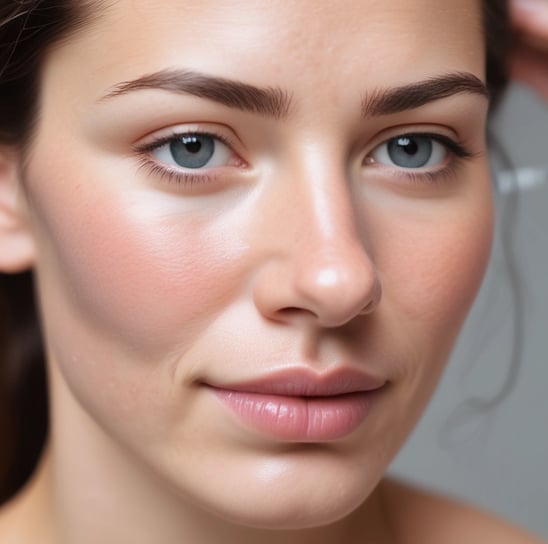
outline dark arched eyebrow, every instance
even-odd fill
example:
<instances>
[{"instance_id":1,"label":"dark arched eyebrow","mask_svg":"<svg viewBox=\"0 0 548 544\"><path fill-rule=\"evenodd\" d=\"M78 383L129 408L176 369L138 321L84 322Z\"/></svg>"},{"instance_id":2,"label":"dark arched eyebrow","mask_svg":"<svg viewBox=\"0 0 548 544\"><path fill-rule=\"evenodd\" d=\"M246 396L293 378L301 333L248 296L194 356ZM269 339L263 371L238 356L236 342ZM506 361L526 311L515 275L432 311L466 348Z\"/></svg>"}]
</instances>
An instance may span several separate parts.
<instances>
[{"instance_id":1,"label":"dark arched eyebrow","mask_svg":"<svg viewBox=\"0 0 548 544\"><path fill-rule=\"evenodd\" d=\"M432 77L425 80L394 88L384 89L378 89L365 94L362 101L362 117L370 117L394 114L409 110L418 108L431 102L463 93L472 93L489 99L489 92L485 84L473 74L464 72L456 72Z\"/></svg>"},{"instance_id":2,"label":"dark arched eyebrow","mask_svg":"<svg viewBox=\"0 0 548 544\"><path fill-rule=\"evenodd\" d=\"M236 81L188 70L163 70L158 72L146 75L137 79L120 83L111 88L100 100L105 100L134 91L146 89L157 89L182 94L188 94L220 103L228 107L259 114L277 119L285 118L289 113L291 102L290 95L280 88L270 87L263 88Z\"/></svg>"},{"instance_id":3,"label":"dark arched eyebrow","mask_svg":"<svg viewBox=\"0 0 548 544\"><path fill-rule=\"evenodd\" d=\"M191 70L171 69L148 74L133 80L122 82L111 87L99 101L103 101L138 90L155 89L181 94L188 94L213 101L229 107L278 119L286 118L290 112L292 103L290 93L278 87L259 87L238 81L205 74ZM420 107L428 103L462 93L472 93L488 98L489 94L486 85L471 73L459 72L441 75L397 87L375 90L364 95L362 102L362 117L368 117L388 115Z\"/></svg>"}]
</instances>

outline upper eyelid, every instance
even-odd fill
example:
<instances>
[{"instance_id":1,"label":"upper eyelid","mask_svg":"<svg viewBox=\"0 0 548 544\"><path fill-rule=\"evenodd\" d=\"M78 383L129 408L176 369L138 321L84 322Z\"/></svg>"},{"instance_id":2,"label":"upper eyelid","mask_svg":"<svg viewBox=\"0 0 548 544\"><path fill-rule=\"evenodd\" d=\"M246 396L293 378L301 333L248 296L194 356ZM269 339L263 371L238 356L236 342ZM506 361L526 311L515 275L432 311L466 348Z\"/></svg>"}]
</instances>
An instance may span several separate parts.
<instances>
[{"instance_id":1,"label":"upper eyelid","mask_svg":"<svg viewBox=\"0 0 548 544\"><path fill-rule=\"evenodd\" d=\"M141 154L146 153L151 153L163 147L179 137L195 134L204 135L209 136L218 140L230 149L232 153L235 153L232 145L223 138L218 135L206 132L201 132L193 131L195 132L190 132L175 134L171 136L159 137L141 145L138 144L133 147L134 151Z\"/></svg>"},{"instance_id":2,"label":"upper eyelid","mask_svg":"<svg viewBox=\"0 0 548 544\"><path fill-rule=\"evenodd\" d=\"M434 121L417 121L407 123L395 124L383 127L375 128L370 131L367 126L362 133L358 133L354 142L350 147L349 156L356 157L362 157L365 161L380 146L396 138L408 135L427 135L432 137L442 145L447 145L449 142L454 148L448 148L449 153L453 152L456 148L460 148L472 155L480 155L478 144L472 136L463 132L459 127L451 124L443 123L438 123Z\"/></svg>"},{"instance_id":3,"label":"upper eyelid","mask_svg":"<svg viewBox=\"0 0 548 544\"><path fill-rule=\"evenodd\" d=\"M208 122L190 122L185 124L181 123L158 130L152 131L132 144L132 149L136 152L149 152L172 141L178 137L194 134L207 135L219 140L230 148L235 154L239 155L246 151L243 143L236 133L232 129L227 126Z\"/></svg>"},{"instance_id":4,"label":"upper eyelid","mask_svg":"<svg viewBox=\"0 0 548 544\"><path fill-rule=\"evenodd\" d=\"M413 136L428 137L441 145L445 146L448 151L449 152L462 158L473 158L478 154L471 151L470 152L468 144L456 137L453 137L427 129L412 129L410 130L403 130L384 137L377 143L373 144L367 153L368 157L381 146L385 145L394 139Z\"/></svg>"},{"instance_id":5,"label":"upper eyelid","mask_svg":"<svg viewBox=\"0 0 548 544\"><path fill-rule=\"evenodd\" d=\"M374 136L369 139L370 145L374 148L395 138L411 135L426 135L434 137L446 138L456 142L461 141L456 131L453 130L442 125L428 124L414 124L412 125L405 125L390 127L379 132Z\"/></svg>"}]
</instances>

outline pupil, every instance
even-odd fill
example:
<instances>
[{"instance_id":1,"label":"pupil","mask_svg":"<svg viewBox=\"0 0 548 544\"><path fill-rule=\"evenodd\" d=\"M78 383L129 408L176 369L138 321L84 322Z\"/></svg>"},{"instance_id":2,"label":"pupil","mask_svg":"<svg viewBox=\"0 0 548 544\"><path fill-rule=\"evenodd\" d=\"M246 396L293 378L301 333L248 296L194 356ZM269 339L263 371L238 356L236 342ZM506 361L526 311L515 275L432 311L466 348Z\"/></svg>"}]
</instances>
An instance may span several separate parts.
<instances>
[{"instance_id":1,"label":"pupil","mask_svg":"<svg viewBox=\"0 0 548 544\"><path fill-rule=\"evenodd\" d=\"M408 138L401 138L398 142L399 146L403 148L403 150L406 154L411 156L416 154L418 150L418 147L417 142Z\"/></svg>"},{"instance_id":2,"label":"pupil","mask_svg":"<svg viewBox=\"0 0 548 544\"><path fill-rule=\"evenodd\" d=\"M183 143L190 154L191 153L199 153L202 147L201 143L196 136L191 136L193 137L187 137L183 138Z\"/></svg>"}]
</instances>

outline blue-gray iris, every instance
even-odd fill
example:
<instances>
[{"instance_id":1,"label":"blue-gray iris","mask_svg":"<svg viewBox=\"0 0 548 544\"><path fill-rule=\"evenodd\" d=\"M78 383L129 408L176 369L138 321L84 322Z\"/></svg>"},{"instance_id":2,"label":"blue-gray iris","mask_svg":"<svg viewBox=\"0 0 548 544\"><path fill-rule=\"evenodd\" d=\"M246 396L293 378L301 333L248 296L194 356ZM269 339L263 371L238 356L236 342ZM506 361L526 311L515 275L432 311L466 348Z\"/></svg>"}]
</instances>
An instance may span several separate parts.
<instances>
[{"instance_id":1,"label":"blue-gray iris","mask_svg":"<svg viewBox=\"0 0 548 544\"><path fill-rule=\"evenodd\" d=\"M387 150L390 158L396 165L402 168L419 168L425 166L431 158L433 149L433 143L431 138L414 135L412 136L402 136L389 141Z\"/></svg>"},{"instance_id":2,"label":"blue-gray iris","mask_svg":"<svg viewBox=\"0 0 548 544\"><path fill-rule=\"evenodd\" d=\"M209 162L215 151L215 143L214 138L208 135L193 134L191 135L185 135L170 143L170 149L174 160L180 167L194 169L203 167Z\"/></svg>"}]
</instances>

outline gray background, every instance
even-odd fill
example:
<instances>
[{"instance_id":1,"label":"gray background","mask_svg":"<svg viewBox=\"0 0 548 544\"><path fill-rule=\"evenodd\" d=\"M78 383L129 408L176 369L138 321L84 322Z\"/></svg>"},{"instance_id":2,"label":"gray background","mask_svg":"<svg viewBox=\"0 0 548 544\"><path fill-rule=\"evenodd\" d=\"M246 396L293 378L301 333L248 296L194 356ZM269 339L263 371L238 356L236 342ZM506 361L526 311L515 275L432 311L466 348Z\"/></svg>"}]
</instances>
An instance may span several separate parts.
<instances>
[{"instance_id":1,"label":"gray background","mask_svg":"<svg viewBox=\"0 0 548 544\"><path fill-rule=\"evenodd\" d=\"M440 386L423 419L392 467L393 474L475 504L502 516L548 539L548 183L537 187L519 190L518 218L503 217L509 201L509 196L500 196L497 240L487 277ZM509 153L516 166L540 166L548 171L548 107L524 88L514 85L495 121L493 131ZM508 394L493 411L463 409L463 400L475 397L488 399L499 391L508 375L513 341L515 310L501 243L503 225L510 225L515 262L519 265L520 291L524 305L524 329L520 368Z\"/></svg>"}]
</instances>

